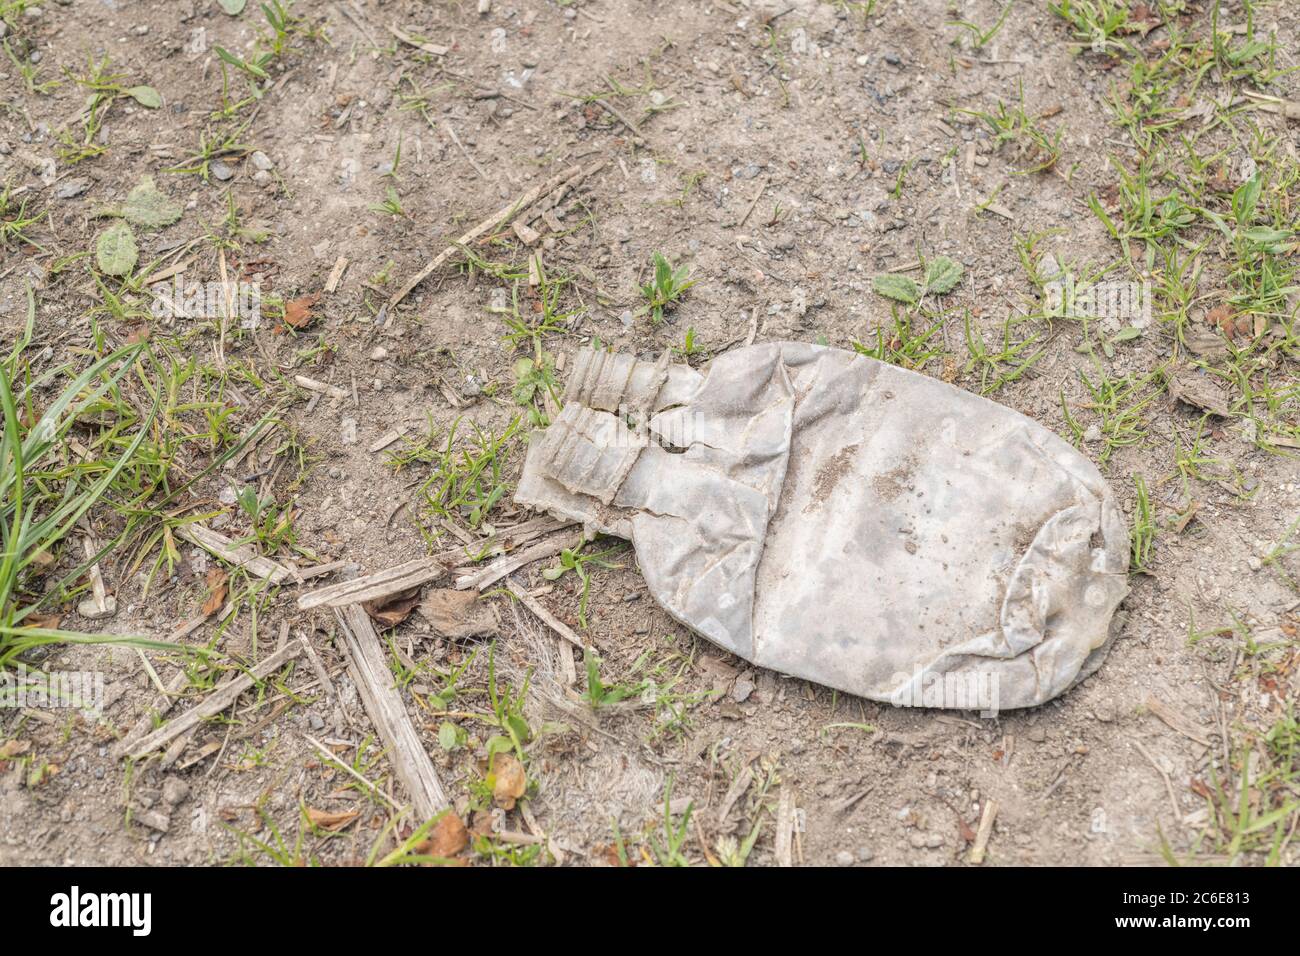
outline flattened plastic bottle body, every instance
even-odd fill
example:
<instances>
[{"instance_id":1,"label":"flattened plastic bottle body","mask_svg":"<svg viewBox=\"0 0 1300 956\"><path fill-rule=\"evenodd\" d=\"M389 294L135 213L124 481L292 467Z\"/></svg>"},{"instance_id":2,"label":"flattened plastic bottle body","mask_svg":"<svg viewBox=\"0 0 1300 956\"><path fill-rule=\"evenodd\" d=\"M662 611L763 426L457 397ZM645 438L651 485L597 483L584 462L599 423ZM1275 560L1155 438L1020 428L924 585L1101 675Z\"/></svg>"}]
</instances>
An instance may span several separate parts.
<instances>
[{"instance_id":1,"label":"flattened plastic bottle body","mask_svg":"<svg viewBox=\"0 0 1300 956\"><path fill-rule=\"evenodd\" d=\"M516 499L630 539L653 597L679 621L747 661L868 698L896 703L989 711L1034 705L1052 698L1097 667L1110 637L1114 611L1127 591L1128 533L1107 486L1092 463L1053 433L1018 413L930 378L842 350L794 343L771 343L725 353L702 375L687 368L585 350L577 357L560 416L531 443Z\"/></svg>"}]
</instances>

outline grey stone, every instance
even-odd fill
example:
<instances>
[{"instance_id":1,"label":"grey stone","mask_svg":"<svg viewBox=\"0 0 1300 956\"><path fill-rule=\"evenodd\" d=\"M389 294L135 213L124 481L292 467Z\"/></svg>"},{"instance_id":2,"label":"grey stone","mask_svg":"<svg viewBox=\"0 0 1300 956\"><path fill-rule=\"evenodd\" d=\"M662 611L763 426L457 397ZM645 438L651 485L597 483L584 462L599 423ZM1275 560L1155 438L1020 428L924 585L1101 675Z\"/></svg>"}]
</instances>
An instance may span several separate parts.
<instances>
[{"instance_id":1,"label":"grey stone","mask_svg":"<svg viewBox=\"0 0 1300 956\"><path fill-rule=\"evenodd\" d=\"M164 782L162 789L162 799L168 806L173 808L183 802L190 793L190 787L187 782L177 777L168 777Z\"/></svg>"},{"instance_id":2,"label":"grey stone","mask_svg":"<svg viewBox=\"0 0 1300 956\"><path fill-rule=\"evenodd\" d=\"M63 199L69 199L80 195L88 190L91 185L91 181L83 177L77 177L61 181L55 191L56 198Z\"/></svg>"}]
</instances>

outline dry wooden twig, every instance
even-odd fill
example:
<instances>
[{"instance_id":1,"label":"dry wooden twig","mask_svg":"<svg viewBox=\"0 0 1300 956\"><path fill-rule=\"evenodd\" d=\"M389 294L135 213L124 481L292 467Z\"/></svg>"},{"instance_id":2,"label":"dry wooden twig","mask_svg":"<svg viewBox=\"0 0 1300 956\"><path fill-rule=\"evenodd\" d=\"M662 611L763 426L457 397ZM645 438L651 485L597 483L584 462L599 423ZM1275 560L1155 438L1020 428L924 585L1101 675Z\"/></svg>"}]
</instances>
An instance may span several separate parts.
<instances>
[{"instance_id":1,"label":"dry wooden twig","mask_svg":"<svg viewBox=\"0 0 1300 956\"><path fill-rule=\"evenodd\" d=\"M497 227L503 226L542 196L581 181L599 170L606 163L603 159L588 166L575 165L527 191L512 203L500 209L464 234L435 257L423 268L397 290L388 303L388 309L393 309L423 280L465 246Z\"/></svg>"},{"instance_id":2,"label":"dry wooden twig","mask_svg":"<svg viewBox=\"0 0 1300 956\"><path fill-rule=\"evenodd\" d=\"M637 124L623 114L603 98L597 98L593 101L604 109L630 131L634 139L638 141L644 142L644 138Z\"/></svg>"},{"instance_id":3,"label":"dry wooden twig","mask_svg":"<svg viewBox=\"0 0 1300 956\"><path fill-rule=\"evenodd\" d=\"M985 803L981 818L969 856L969 863L976 865L983 864L998 809L997 801L990 799Z\"/></svg>"},{"instance_id":4,"label":"dry wooden twig","mask_svg":"<svg viewBox=\"0 0 1300 956\"><path fill-rule=\"evenodd\" d=\"M1173 786L1168 774L1138 738L1132 738L1132 742L1136 748L1148 761L1162 779L1172 806L1175 820L1180 825L1184 823L1184 818L1179 806Z\"/></svg>"},{"instance_id":5,"label":"dry wooden twig","mask_svg":"<svg viewBox=\"0 0 1300 956\"><path fill-rule=\"evenodd\" d=\"M445 56L449 51L448 47L417 39L391 24L388 30L400 41L424 52L436 56Z\"/></svg>"},{"instance_id":6,"label":"dry wooden twig","mask_svg":"<svg viewBox=\"0 0 1300 956\"><path fill-rule=\"evenodd\" d=\"M301 649L300 645L291 643L284 649L271 654L247 672L240 675L211 693L200 703L179 717L167 723L137 742L128 749L129 756L136 759L144 757L153 751L169 744L178 737L196 727L200 722L221 712L231 705L242 693L298 655Z\"/></svg>"},{"instance_id":7,"label":"dry wooden twig","mask_svg":"<svg viewBox=\"0 0 1300 956\"><path fill-rule=\"evenodd\" d=\"M1201 745L1210 746L1210 740L1193 721L1173 707L1154 695L1149 695L1145 702L1146 709L1172 729Z\"/></svg>"},{"instance_id":8,"label":"dry wooden twig","mask_svg":"<svg viewBox=\"0 0 1300 956\"><path fill-rule=\"evenodd\" d=\"M778 803L774 852L778 867L793 867L792 849L795 821L794 793L789 786L783 785Z\"/></svg>"},{"instance_id":9,"label":"dry wooden twig","mask_svg":"<svg viewBox=\"0 0 1300 956\"><path fill-rule=\"evenodd\" d=\"M380 599L419 586L442 576L445 572L444 566L432 558L421 558L351 580L317 589L302 595L298 599L299 609L306 610L321 606L338 607Z\"/></svg>"},{"instance_id":10,"label":"dry wooden twig","mask_svg":"<svg viewBox=\"0 0 1300 956\"><path fill-rule=\"evenodd\" d=\"M485 542L477 541L467 546L458 546L434 555L434 559L448 566L457 566L471 559L474 554L483 557L505 555L536 539L578 525L575 521L544 516L525 521L508 528L498 528L497 533Z\"/></svg>"},{"instance_id":11,"label":"dry wooden twig","mask_svg":"<svg viewBox=\"0 0 1300 956\"><path fill-rule=\"evenodd\" d=\"M456 579L454 587L459 590L474 588L481 591L522 567L530 563L557 555L566 548L574 547L578 542L568 535L560 534L517 552L498 558L482 568L471 568L457 569L465 572Z\"/></svg>"},{"instance_id":12,"label":"dry wooden twig","mask_svg":"<svg viewBox=\"0 0 1300 956\"><path fill-rule=\"evenodd\" d=\"M364 609L354 604L334 611L343 637L342 645L346 650L350 674L360 693L364 707L385 746L397 777L406 789L421 821L427 820L449 806L449 801L400 695L393 685L393 679L382 651L379 637Z\"/></svg>"},{"instance_id":13,"label":"dry wooden twig","mask_svg":"<svg viewBox=\"0 0 1300 956\"><path fill-rule=\"evenodd\" d=\"M1251 92L1245 90L1244 95L1248 98L1260 104L1259 108L1269 112L1281 113L1286 119L1300 121L1300 101L1290 101L1279 98Z\"/></svg>"},{"instance_id":14,"label":"dry wooden twig","mask_svg":"<svg viewBox=\"0 0 1300 956\"><path fill-rule=\"evenodd\" d=\"M753 772L748 762L742 768L730 785L717 809L715 819L715 825L720 828L724 825L727 817L736 803L747 791L753 779Z\"/></svg>"},{"instance_id":15,"label":"dry wooden twig","mask_svg":"<svg viewBox=\"0 0 1300 956\"><path fill-rule=\"evenodd\" d=\"M337 694L328 670L307 637L299 638L303 652L309 663L328 699L333 699Z\"/></svg>"},{"instance_id":16,"label":"dry wooden twig","mask_svg":"<svg viewBox=\"0 0 1300 956\"><path fill-rule=\"evenodd\" d=\"M372 793L381 798L396 810L402 809L388 795L333 753L322 743L309 735L303 734L304 738L326 758L359 781Z\"/></svg>"},{"instance_id":17,"label":"dry wooden twig","mask_svg":"<svg viewBox=\"0 0 1300 956\"><path fill-rule=\"evenodd\" d=\"M275 584L280 584L294 575L292 571L272 560L256 553L252 548L236 544L229 538L200 524L190 524L176 528L176 534L183 539L208 551L224 561L236 565Z\"/></svg>"},{"instance_id":18,"label":"dry wooden twig","mask_svg":"<svg viewBox=\"0 0 1300 956\"><path fill-rule=\"evenodd\" d=\"M324 291L331 294L335 292L350 261L345 256L339 256L336 261L329 275L324 287Z\"/></svg>"},{"instance_id":19,"label":"dry wooden twig","mask_svg":"<svg viewBox=\"0 0 1300 956\"><path fill-rule=\"evenodd\" d=\"M451 139L463 156L479 176L486 181L490 181L490 178L465 147L457 135L453 127L444 120L443 127L446 131Z\"/></svg>"},{"instance_id":20,"label":"dry wooden twig","mask_svg":"<svg viewBox=\"0 0 1300 956\"><path fill-rule=\"evenodd\" d=\"M322 394L332 399L339 400L345 399L349 394L347 390L341 387L318 381L302 375L295 375L294 382L300 387L306 390Z\"/></svg>"},{"instance_id":21,"label":"dry wooden twig","mask_svg":"<svg viewBox=\"0 0 1300 956\"><path fill-rule=\"evenodd\" d=\"M585 650L586 645L575 632L550 612L522 586L511 580L507 579L505 585L510 592L516 598L534 615L554 631L557 635L576 647Z\"/></svg>"}]
</instances>

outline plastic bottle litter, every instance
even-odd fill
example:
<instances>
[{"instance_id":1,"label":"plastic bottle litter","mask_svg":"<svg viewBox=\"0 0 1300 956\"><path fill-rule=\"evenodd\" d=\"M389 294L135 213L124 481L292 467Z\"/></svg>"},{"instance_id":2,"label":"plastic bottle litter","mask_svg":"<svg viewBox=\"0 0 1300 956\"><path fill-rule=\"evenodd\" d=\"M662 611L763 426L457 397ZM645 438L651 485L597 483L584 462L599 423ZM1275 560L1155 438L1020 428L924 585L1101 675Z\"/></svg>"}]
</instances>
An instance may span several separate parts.
<instances>
[{"instance_id":1,"label":"plastic bottle litter","mask_svg":"<svg viewBox=\"0 0 1300 956\"><path fill-rule=\"evenodd\" d=\"M704 375L686 366L591 350L578 352L559 414L530 444L516 500L632 541L651 595L680 622L747 661L868 698L899 704L993 711L1041 704L1097 669L1113 636L1114 611L1127 592L1129 542L1126 524L1098 468L1061 438L1015 411L925 376L842 350L794 342L744 347L715 358Z\"/></svg>"}]
</instances>

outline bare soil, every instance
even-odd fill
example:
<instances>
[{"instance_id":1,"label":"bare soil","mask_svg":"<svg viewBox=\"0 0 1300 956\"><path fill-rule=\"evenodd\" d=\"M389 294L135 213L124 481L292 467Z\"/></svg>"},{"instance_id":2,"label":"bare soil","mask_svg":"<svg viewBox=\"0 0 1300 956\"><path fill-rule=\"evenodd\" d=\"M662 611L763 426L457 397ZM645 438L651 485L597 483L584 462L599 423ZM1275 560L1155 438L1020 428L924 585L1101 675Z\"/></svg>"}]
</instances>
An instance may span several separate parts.
<instances>
[{"instance_id":1,"label":"bare soil","mask_svg":"<svg viewBox=\"0 0 1300 956\"><path fill-rule=\"evenodd\" d=\"M427 461L393 467L405 443L369 450L388 429L413 422L407 440L475 425L499 436L525 410L513 399L515 351L499 308L516 285L526 319L539 313L535 291L454 258L377 321L380 305L455 236L571 163L608 162L566 197L532 250L505 228L473 252L523 269L535 248L549 277L564 276L564 327L544 343L557 356L591 340L652 357L694 333L697 364L750 338L873 344L896 336L889 301L872 292L872 276L945 254L966 267L924 371L978 392L961 311L992 346L1010 315L1037 301L1015 240L1046 232L1034 255L1109 264L1123 252L1088 206L1138 154L1116 129L1106 99L1127 70L1071 48L1068 26L1042 3L1019 3L995 38L978 52L959 46L955 18L992 25L1001 8L990 0L883 2L866 18L854 4L494 0L483 15L473 3L297 2L304 29L269 71L272 88L231 121L222 120L220 47L246 54L264 21L253 5L234 18L213 2L50 1L17 14L8 39L40 53L38 79L63 81L45 94L28 90L11 60L0 61L0 176L50 214L26 243L0 249L0 293L6 342L18 336L30 281L37 293L36 371L142 335L196 367L232 410L235 433L277 408L277 436L179 501L189 515L222 512L225 534L247 532L233 494L246 484L294 508L297 546L368 572L457 545L457 537L421 507ZM461 818L484 839L461 856L470 862L600 863L656 860L665 843L662 801L693 808L680 853L694 863L721 859L758 826L749 864L772 865L781 794L794 806L796 864L962 865L989 801L998 804L985 864L1113 864L1230 857L1214 781L1241 784L1261 813L1280 798L1244 766L1300 691L1296 636L1300 555L1262 562L1300 515L1300 470L1293 455L1263 450L1231 422L1211 418L1208 449L1235 479L1178 481L1177 456L1194 435L1202 413L1163 394L1143 410L1146 435L1110 455L1103 468L1128 508L1143 476L1160 525L1148 574L1134 574L1123 631L1101 671L1047 706L982 720L976 713L900 709L847 697L730 659L671 620L650 598L627 546L592 573L584 630L577 574L546 580L544 560L514 575L598 650L606 683L654 681L669 703L641 695L594 712L565 684L557 639L545 625L497 592L497 639L442 640L416 615L390 632L408 703ZM63 864L359 863L412 828L322 760L303 735L323 740L371 781L402 799L334 644L331 614L296 610L297 586L266 589L184 639L253 661L275 646L283 626L317 646L341 694L327 700L303 665L202 728L172 768L112 759L108 748L158 697L137 651L121 647L58 647L43 666L106 673L108 706L98 722L55 710L0 711L0 740L27 740L31 749L0 764L0 862ZM138 233L142 264L182 248L190 278L216 282L222 266L285 301L321 292L307 328L291 329L274 316L221 342L213 322L156 319L143 292L132 315L90 314L104 299L90 269L102 208L119 202L145 173L185 210L174 226ZM1043 324L1040 360L989 396L1070 437L1062 402L1086 428L1099 420L1080 372L1147 373L1179 350L1161 323L1104 357L1082 353L1077 323ZM177 540L181 563L144 584L157 555L112 554L102 568L120 610L106 622L81 621L69 600L62 626L164 638L200 611L211 557ZM527 799L506 811L486 794L488 722L487 676L491 647L498 678L520 690L530 730ZM120 98L105 118L101 153L70 166L55 150L87 95L69 76L106 53L115 71L162 94L157 110ZM1020 100L1060 138L1061 160L1038 174L969 113ZM658 326L638 310L655 251L689 267L696 284ZM244 124L220 177L179 174L204 134ZM1295 66L1300 11L1282 2L1259 10L1261 29L1276 30L1281 67ZM1295 156L1297 125L1262 112L1254 120ZM335 833L306 826L303 808L359 815ZM431 703L441 677L472 658L454 703ZM213 243L232 202L244 227L270 234ZM1273 849L1280 863L1296 863L1293 808ZM499 529L529 518L505 496L486 520ZM343 387L339 400L295 388L295 374ZM450 49L436 56L394 39L391 25ZM447 752L437 739L444 721L464 729L468 744ZM1275 825L1233 860L1263 862ZM523 460L522 437L502 453L508 483ZM720 819L728 790L744 767L753 779ZM176 459L191 474L214 453L196 446ZM167 682L180 659L150 650L151 664ZM1184 25L1209 29L1205 4L1188 3ZM349 261L336 292L322 290L339 256ZM1179 728L1152 713L1152 697L1179 716ZM393 187L404 214L375 211ZM107 536L121 519L109 511L92 519ZM150 809L168 817L165 831L140 820ZM1268 92L1300 94L1294 73ZM511 839L544 832L547 851ZM58 258L90 250L92 256L56 271ZM82 177L89 185L65 199L59 187ZM1233 170L1249 144L1225 144ZM246 79L231 70L232 96L245 96ZM1295 389L1296 364L1276 370ZM1278 413L1295 425L1295 398Z\"/></svg>"}]
</instances>

